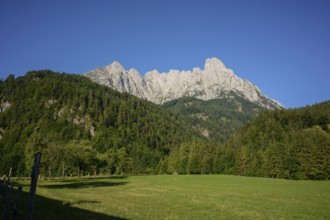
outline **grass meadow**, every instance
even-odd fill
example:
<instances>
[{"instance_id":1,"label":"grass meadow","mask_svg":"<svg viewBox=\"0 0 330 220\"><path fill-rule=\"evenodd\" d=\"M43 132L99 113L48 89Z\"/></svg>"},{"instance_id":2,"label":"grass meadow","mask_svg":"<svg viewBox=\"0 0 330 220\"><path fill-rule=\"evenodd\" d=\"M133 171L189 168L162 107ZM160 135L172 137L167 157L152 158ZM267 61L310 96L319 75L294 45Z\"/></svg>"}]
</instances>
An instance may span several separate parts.
<instances>
[{"instance_id":1,"label":"grass meadow","mask_svg":"<svg viewBox=\"0 0 330 220\"><path fill-rule=\"evenodd\" d=\"M158 175L160 176L96 177L72 178L48 180L39 180L33 215L33 219L80 219L194 219L330 219L330 181L297 181L278 179L258 178L222 175ZM26 194L22 200L21 208L24 209ZM23 190L28 192L28 186L24 186ZM21 216L26 213L21 212Z\"/></svg>"}]
</instances>

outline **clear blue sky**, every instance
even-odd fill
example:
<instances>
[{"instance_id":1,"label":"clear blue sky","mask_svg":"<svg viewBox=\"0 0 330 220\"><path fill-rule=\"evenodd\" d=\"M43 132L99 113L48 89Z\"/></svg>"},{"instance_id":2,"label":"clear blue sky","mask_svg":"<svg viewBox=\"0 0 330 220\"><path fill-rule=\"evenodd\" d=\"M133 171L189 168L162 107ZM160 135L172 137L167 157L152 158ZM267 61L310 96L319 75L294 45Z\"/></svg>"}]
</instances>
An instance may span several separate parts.
<instances>
[{"instance_id":1,"label":"clear blue sky","mask_svg":"<svg viewBox=\"0 0 330 220\"><path fill-rule=\"evenodd\" d=\"M279 101L286 107L301 107L330 99L330 1L326 0L213 0L60 0L0 0L0 77L4 79L10 74L23 75L29 70L48 69L56 71L81 74L99 66L104 66L118 60L126 69L133 67L143 74L147 71L157 69L161 72L171 69L187 70L197 66L203 68L205 59L209 57L219 57L227 67L234 70L235 74L250 81L259 87L264 94Z\"/></svg>"}]
</instances>

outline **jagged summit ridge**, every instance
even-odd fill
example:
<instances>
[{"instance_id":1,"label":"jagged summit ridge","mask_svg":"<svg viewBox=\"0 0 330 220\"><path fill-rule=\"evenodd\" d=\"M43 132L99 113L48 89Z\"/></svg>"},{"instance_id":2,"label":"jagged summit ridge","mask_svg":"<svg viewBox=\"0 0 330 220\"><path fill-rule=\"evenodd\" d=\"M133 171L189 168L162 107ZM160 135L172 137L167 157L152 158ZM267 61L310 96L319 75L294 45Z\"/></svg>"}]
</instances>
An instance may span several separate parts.
<instances>
[{"instance_id":1,"label":"jagged summit ridge","mask_svg":"<svg viewBox=\"0 0 330 220\"><path fill-rule=\"evenodd\" d=\"M91 71L84 74L88 78L97 83L108 86L121 92L126 92L141 98L146 99L157 104L161 104L165 102L186 96L190 96L205 100L221 98L228 96L233 92L246 99L261 106L271 109L278 108L282 108L281 104L274 100L270 99L263 95L259 89L249 81L239 78L232 70L225 67L224 63L217 58L207 58L203 70L196 66L192 71L187 71L171 70L166 73L159 73L156 69L148 72L143 76L135 69L125 70L120 63L116 61L109 65L104 67L99 67Z\"/></svg>"}]
</instances>

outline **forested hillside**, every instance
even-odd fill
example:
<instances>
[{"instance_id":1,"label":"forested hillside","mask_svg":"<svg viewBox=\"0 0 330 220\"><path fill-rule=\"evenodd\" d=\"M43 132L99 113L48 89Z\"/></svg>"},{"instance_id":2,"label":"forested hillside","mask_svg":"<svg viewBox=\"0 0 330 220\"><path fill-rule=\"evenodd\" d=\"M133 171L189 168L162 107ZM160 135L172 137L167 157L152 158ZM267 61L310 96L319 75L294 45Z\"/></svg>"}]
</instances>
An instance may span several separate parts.
<instances>
[{"instance_id":1,"label":"forested hillside","mask_svg":"<svg viewBox=\"0 0 330 220\"><path fill-rule=\"evenodd\" d=\"M82 173L107 172L120 174L125 173L158 173L160 161L170 153L171 149L190 139L194 134L181 119L156 105L127 94L122 94L104 86L99 85L82 76L56 73L49 71L34 71L16 79L11 75L5 80L0 82L0 173L6 173L12 167L16 175L25 175L30 172L33 154L38 151L42 151L42 175L77 175Z\"/></svg>"},{"instance_id":2,"label":"forested hillside","mask_svg":"<svg viewBox=\"0 0 330 220\"><path fill-rule=\"evenodd\" d=\"M233 92L227 94L227 96L220 99L215 99L206 101L191 97L185 97L164 103L163 107L185 118L188 124L205 137L218 143L222 143L234 134L248 122L255 118L259 112L267 109L240 97Z\"/></svg>"},{"instance_id":3,"label":"forested hillside","mask_svg":"<svg viewBox=\"0 0 330 220\"><path fill-rule=\"evenodd\" d=\"M80 75L61 74L50 71L34 71L16 79L12 75L0 83L0 173L7 173L11 166L16 176L29 175L32 163L33 154L38 151L42 152L42 157L40 174L44 176L100 174L205 174L218 173L293 179L330 179L330 101L303 108L284 110L270 110L259 112L256 118L252 119L259 109L252 104L246 103L236 97L230 99L203 101L192 98L185 98L167 103L165 108L127 94L117 92L107 87L99 85ZM244 127L222 145L218 145L236 131L244 123ZM205 136L200 138L196 130Z\"/></svg>"},{"instance_id":4,"label":"forested hillside","mask_svg":"<svg viewBox=\"0 0 330 220\"><path fill-rule=\"evenodd\" d=\"M276 178L297 179L330 179L330 102L326 102L298 109L278 110L269 110L261 112L255 119L249 122L221 146L200 140L193 140L188 143L183 143L177 148L173 148L168 158L165 158L164 163L167 167L167 173L192 174L199 174L216 173Z\"/></svg>"},{"instance_id":5,"label":"forested hillside","mask_svg":"<svg viewBox=\"0 0 330 220\"><path fill-rule=\"evenodd\" d=\"M330 179L330 101L311 106L297 109L267 111L262 113L253 121L246 126L226 143L221 164L226 164L223 172L249 176L258 176L278 178L299 179Z\"/></svg>"}]
</instances>

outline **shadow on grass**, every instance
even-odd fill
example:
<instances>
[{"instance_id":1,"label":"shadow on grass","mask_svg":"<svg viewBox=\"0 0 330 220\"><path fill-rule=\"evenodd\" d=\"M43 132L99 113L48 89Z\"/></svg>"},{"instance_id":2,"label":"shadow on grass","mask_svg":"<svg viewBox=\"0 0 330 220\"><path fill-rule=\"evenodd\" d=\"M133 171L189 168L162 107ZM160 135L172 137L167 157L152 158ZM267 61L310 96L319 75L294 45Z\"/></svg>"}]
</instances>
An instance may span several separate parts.
<instances>
[{"instance_id":1,"label":"shadow on grass","mask_svg":"<svg viewBox=\"0 0 330 220\"><path fill-rule=\"evenodd\" d=\"M114 216L110 216L100 213L98 213L78 208L72 206L77 205L100 203L98 201L80 200L76 202L68 203L64 203L60 201L55 200L39 196L36 197L35 207L33 211L33 219L46 219L50 220L54 219L68 219L73 220L77 219L82 220L105 220L105 219L109 220L113 219L114 220L124 220L124 218Z\"/></svg>"},{"instance_id":2,"label":"shadow on grass","mask_svg":"<svg viewBox=\"0 0 330 220\"><path fill-rule=\"evenodd\" d=\"M78 181L82 182L83 181L97 180L101 180L108 179L106 180L113 179L126 179L129 177L127 176L85 176L83 177L68 177L52 178L51 181L54 182L69 182Z\"/></svg>"},{"instance_id":3,"label":"shadow on grass","mask_svg":"<svg viewBox=\"0 0 330 220\"><path fill-rule=\"evenodd\" d=\"M128 184L130 182L116 182L98 181L75 181L77 182L73 182L61 184L57 184L47 185L39 184L39 186L37 187L52 189L60 189L64 188L71 189L88 188L93 187L93 188L98 187L104 187L119 186Z\"/></svg>"},{"instance_id":4,"label":"shadow on grass","mask_svg":"<svg viewBox=\"0 0 330 220\"><path fill-rule=\"evenodd\" d=\"M125 218L118 217L95 212L79 208L72 206L81 205L81 206L100 203L99 201L85 200L80 200L75 202L71 202L67 203L37 195L36 194L33 210L32 220L56 220L60 219L81 220L125 220ZM24 219L26 218L28 199L28 192L22 192L21 195L20 205L16 219ZM5 219L12 219L12 213L8 213ZM0 214L2 214L3 206L3 202L0 206ZM16 194L16 189L13 193Z\"/></svg>"}]
</instances>

